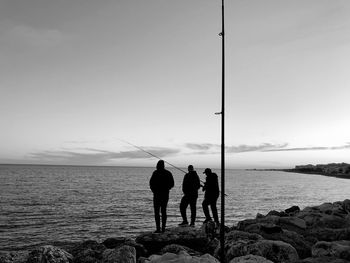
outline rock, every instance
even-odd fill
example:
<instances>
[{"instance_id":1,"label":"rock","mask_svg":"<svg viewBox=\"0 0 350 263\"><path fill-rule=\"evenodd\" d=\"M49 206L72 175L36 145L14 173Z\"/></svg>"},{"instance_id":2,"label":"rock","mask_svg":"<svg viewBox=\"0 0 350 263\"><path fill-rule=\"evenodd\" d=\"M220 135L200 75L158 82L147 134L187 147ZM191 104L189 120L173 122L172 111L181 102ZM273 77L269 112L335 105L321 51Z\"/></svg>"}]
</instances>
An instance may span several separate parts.
<instances>
[{"instance_id":1,"label":"rock","mask_svg":"<svg viewBox=\"0 0 350 263\"><path fill-rule=\"evenodd\" d=\"M153 255L144 261L146 263L161 263L165 262L180 263L219 263L221 262L209 254L205 254L199 257L195 256L191 256L187 253L184 251L182 251L177 254L173 253L169 253L169 252L162 255Z\"/></svg>"},{"instance_id":2,"label":"rock","mask_svg":"<svg viewBox=\"0 0 350 263\"><path fill-rule=\"evenodd\" d=\"M316 243L312 248L312 256L315 257L322 257L326 256L331 257L342 258L340 259L350 260L350 241L346 241L345 240L341 241L335 241L331 242L321 241Z\"/></svg>"},{"instance_id":3,"label":"rock","mask_svg":"<svg viewBox=\"0 0 350 263\"><path fill-rule=\"evenodd\" d=\"M147 251L142 244L140 244L136 243L133 239L130 238L119 237L115 238L109 238L104 241L103 242L104 246L110 249L116 248L122 246L122 245L126 245L134 247L136 250L136 256L137 258L146 256L148 253Z\"/></svg>"},{"instance_id":4,"label":"rock","mask_svg":"<svg viewBox=\"0 0 350 263\"><path fill-rule=\"evenodd\" d=\"M48 246L43 246L36 249L30 252L28 258L26 262L29 263L71 263L73 260L73 256L64 250L50 245L46 245Z\"/></svg>"},{"instance_id":5,"label":"rock","mask_svg":"<svg viewBox=\"0 0 350 263\"><path fill-rule=\"evenodd\" d=\"M350 228L335 229L327 228L323 228L317 227L319 228L314 228L308 229L305 235L306 236L310 238L312 237L315 238L320 241L329 241L346 240L350 240Z\"/></svg>"},{"instance_id":6,"label":"rock","mask_svg":"<svg viewBox=\"0 0 350 263\"><path fill-rule=\"evenodd\" d=\"M29 253L28 251L24 251L6 252L1 252L0 250L0 263L21 263L26 262L29 255Z\"/></svg>"},{"instance_id":7,"label":"rock","mask_svg":"<svg viewBox=\"0 0 350 263\"><path fill-rule=\"evenodd\" d=\"M315 257L317 258L312 257L311 258L307 258L302 260L297 261L294 263L350 263L350 261L349 261L342 259L331 257Z\"/></svg>"},{"instance_id":8,"label":"rock","mask_svg":"<svg viewBox=\"0 0 350 263\"><path fill-rule=\"evenodd\" d=\"M273 263L273 262L263 257L249 254L249 255L233 258L229 263Z\"/></svg>"},{"instance_id":9,"label":"rock","mask_svg":"<svg viewBox=\"0 0 350 263\"><path fill-rule=\"evenodd\" d=\"M0 250L0 263L12 263L14 261L13 257L14 256L9 253L1 252Z\"/></svg>"},{"instance_id":10,"label":"rock","mask_svg":"<svg viewBox=\"0 0 350 263\"><path fill-rule=\"evenodd\" d=\"M264 257L274 262L293 262L299 259L296 249L292 246L282 241L264 240L262 236L257 234L244 232L240 231L232 231L226 236L225 241L225 251L226 261L228 262L234 258L251 254ZM214 254L217 258L220 253L220 248L218 247Z\"/></svg>"},{"instance_id":11,"label":"rock","mask_svg":"<svg viewBox=\"0 0 350 263\"><path fill-rule=\"evenodd\" d=\"M293 262L297 261L299 259L298 254L295 248L288 244L284 242L280 241L265 240L261 240L253 244L248 247L249 254L252 254L261 256L266 258L274 262L286 263Z\"/></svg>"},{"instance_id":12,"label":"rock","mask_svg":"<svg viewBox=\"0 0 350 263\"><path fill-rule=\"evenodd\" d=\"M305 220L302 219L297 217L281 217L278 222L279 225L284 229L285 229L296 232L301 234L302 232L303 234L306 229L306 224Z\"/></svg>"},{"instance_id":13,"label":"rock","mask_svg":"<svg viewBox=\"0 0 350 263\"><path fill-rule=\"evenodd\" d=\"M131 246L123 245L123 246L113 249L106 249L102 254L102 263L113 263L117 262L130 263L136 263L136 250L135 248Z\"/></svg>"},{"instance_id":14,"label":"rock","mask_svg":"<svg viewBox=\"0 0 350 263\"><path fill-rule=\"evenodd\" d=\"M168 245L163 248L162 249L160 253L163 254L168 253L172 253L177 254L181 252L181 251L185 251L187 253L192 256L198 256L202 255L198 252L192 249L185 246L183 246L175 244L170 244L172 245Z\"/></svg>"},{"instance_id":15,"label":"rock","mask_svg":"<svg viewBox=\"0 0 350 263\"><path fill-rule=\"evenodd\" d=\"M118 246L123 245L126 241L127 239L124 237L118 237L114 238L108 238L101 243L107 248L112 249L117 247Z\"/></svg>"},{"instance_id":16,"label":"rock","mask_svg":"<svg viewBox=\"0 0 350 263\"><path fill-rule=\"evenodd\" d=\"M164 247L171 244L176 244L186 246L196 251L203 252L210 240L209 240L204 232L197 228L191 227L175 227L177 228L172 228L163 233L153 233L149 232L142 234L137 237L135 241L145 247L149 253L153 254L159 251Z\"/></svg>"},{"instance_id":17,"label":"rock","mask_svg":"<svg viewBox=\"0 0 350 263\"><path fill-rule=\"evenodd\" d=\"M289 208L284 211L284 212L290 216L293 216L299 212L300 212L300 210L299 206L293 206Z\"/></svg>"},{"instance_id":18,"label":"rock","mask_svg":"<svg viewBox=\"0 0 350 263\"><path fill-rule=\"evenodd\" d=\"M105 246L95 241L90 240L82 243L72 249L72 254L74 258L73 262L76 263L94 263L98 262L102 260L102 255L103 251L107 248Z\"/></svg>"}]
</instances>

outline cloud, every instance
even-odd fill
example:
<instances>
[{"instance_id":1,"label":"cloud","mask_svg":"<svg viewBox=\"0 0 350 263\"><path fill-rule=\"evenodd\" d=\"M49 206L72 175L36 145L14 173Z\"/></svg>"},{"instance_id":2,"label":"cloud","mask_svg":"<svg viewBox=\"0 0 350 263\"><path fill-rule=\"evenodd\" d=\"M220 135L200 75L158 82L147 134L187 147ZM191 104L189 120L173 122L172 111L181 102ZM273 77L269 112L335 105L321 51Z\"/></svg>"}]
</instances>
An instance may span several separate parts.
<instances>
[{"instance_id":1,"label":"cloud","mask_svg":"<svg viewBox=\"0 0 350 263\"><path fill-rule=\"evenodd\" d=\"M324 146L312 147L303 147L289 148L273 149L265 150L265 152L280 151L303 151L320 150L335 150L350 149L350 143L347 143L347 144L339 146L323 147Z\"/></svg>"},{"instance_id":2,"label":"cloud","mask_svg":"<svg viewBox=\"0 0 350 263\"><path fill-rule=\"evenodd\" d=\"M202 151L209 150L213 148L218 147L218 145L212 144L198 144L192 143L189 143L185 144L185 146L186 147L193 150L198 150Z\"/></svg>"},{"instance_id":3,"label":"cloud","mask_svg":"<svg viewBox=\"0 0 350 263\"><path fill-rule=\"evenodd\" d=\"M350 149L350 143L346 143L345 145L337 146L323 147L325 146L303 147L288 148L288 143L277 144L267 143L263 143L258 145L248 145L244 144L236 146L226 146L226 153L234 153L257 152L272 152L295 151L303 151L320 150L318 151L327 150L333 150ZM197 151L196 154L210 154L217 153L221 146L217 144L198 144L188 143L184 145L189 149Z\"/></svg>"},{"instance_id":4,"label":"cloud","mask_svg":"<svg viewBox=\"0 0 350 263\"><path fill-rule=\"evenodd\" d=\"M41 29L32 27L25 25L17 25L11 27L8 32L11 39L13 41L16 43L25 44L32 46L40 47L55 46L62 43L64 41L64 37L62 32L56 29Z\"/></svg>"},{"instance_id":5,"label":"cloud","mask_svg":"<svg viewBox=\"0 0 350 263\"><path fill-rule=\"evenodd\" d=\"M244 145L226 147L226 151L229 153L233 153L252 152L262 152L266 151L277 150L285 147L289 144L286 143L282 144L276 144L266 143L262 143L264 144L256 145L248 145L242 144Z\"/></svg>"},{"instance_id":6,"label":"cloud","mask_svg":"<svg viewBox=\"0 0 350 263\"><path fill-rule=\"evenodd\" d=\"M100 164L106 164L118 159L148 159L153 157L145 152L140 150L127 151L115 152L96 149L90 148L85 148L80 151L70 151L66 150L56 151L45 151L33 153L30 154L31 159L40 162L46 162L60 164L89 164L93 165ZM163 157L174 155L180 152L180 150L171 148L155 147L149 147L147 148L143 148L147 151L160 158L165 158Z\"/></svg>"}]
</instances>

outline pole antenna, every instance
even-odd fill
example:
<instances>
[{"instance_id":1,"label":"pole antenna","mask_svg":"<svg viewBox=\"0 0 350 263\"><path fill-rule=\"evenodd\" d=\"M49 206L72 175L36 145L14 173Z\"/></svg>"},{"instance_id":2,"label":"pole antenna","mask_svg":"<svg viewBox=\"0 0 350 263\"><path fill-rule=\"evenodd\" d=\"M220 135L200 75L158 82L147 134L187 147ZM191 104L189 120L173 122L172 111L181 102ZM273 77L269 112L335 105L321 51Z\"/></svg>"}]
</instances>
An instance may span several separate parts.
<instances>
[{"instance_id":1,"label":"pole antenna","mask_svg":"<svg viewBox=\"0 0 350 263\"><path fill-rule=\"evenodd\" d=\"M222 41L222 97L221 120L221 215L220 234L221 262L225 262L225 244L224 246L225 240L225 43L224 10L224 0L222 0L222 30L220 34Z\"/></svg>"}]
</instances>

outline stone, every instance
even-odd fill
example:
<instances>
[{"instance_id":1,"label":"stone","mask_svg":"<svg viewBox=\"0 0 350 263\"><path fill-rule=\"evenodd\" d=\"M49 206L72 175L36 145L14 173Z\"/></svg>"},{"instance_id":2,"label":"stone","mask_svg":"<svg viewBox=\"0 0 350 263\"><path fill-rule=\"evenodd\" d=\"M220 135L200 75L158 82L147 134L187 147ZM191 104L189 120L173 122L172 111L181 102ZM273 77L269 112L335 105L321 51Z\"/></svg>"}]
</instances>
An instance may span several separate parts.
<instances>
[{"instance_id":1,"label":"stone","mask_svg":"<svg viewBox=\"0 0 350 263\"><path fill-rule=\"evenodd\" d=\"M265 258L260 256L254 255L249 254L249 255L234 258L228 263L273 263L273 262Z\"/></svg>"},{"instance_id":2,"label":"stone","mask_svg":"<svg viewBox=\"0 0 350 263\"><path fill-rule=\"evenodd\" d=\"M344 240L340 241L335 241L331 242L321 241L316 243L312 248L312 256L315 257L324 257L326 256L331 257L342 258L340 259L350 260L350 241Z\"/></svg>"},{"instance_id":3,"label":"stone","mask_svg":"<svg viewBox=\"0 0 350 263\"><path fill-rule=\"evenodd\" d=\"M102 263L113 263L117 262L130 263L136 263L136 249L131 246L123 245L114 249L106 249L102 254Z\"/></svg>"},{"instance_id":4,"label":"stone","mask_svg":"<svg viewBox=\"0 0 350 263\"><path fill-rule=\"evenodd\" d=\"M29 263L69 263L73 262L73 256L64 250L50 245L46 245L48 246L42 246L30 252L26 262Z\"/></svg>"},{"instance_id":5,"label":"stone","mask_svg":"<svg viewBox=\"0 0 350 263\"><path fill-rule=\"evenodd\" d=\"M293 262L299 259L298 253L294 247L282 241L264 240L262 236L257 234L244 232L240 231L231 231L225 238L225 257L226 262L228 262L236 257L243 256L251 254L264 257L274 262ZM218 258L220 254L220 247L218 247L213 255Z\"/></svg>"},{"instance_id":6,"label":"stone","mask_svg":"<svg viewBox=\"0 0 350 263\"><path fill-rule=\"evenodd\" d=\"M295 248L289 244L286 243L281 241L263 240L261 240L253 244L248 247L249 254L252 254L261 256L274 262L287 263L296 262L299 258L298 254Z\"/></svg>"},{"instance_id":7,"label":"stone","mask_svg":"<svg viewBox=\"0 0 350 263\"><path fill-rule=\"evenodd\" d=\"M73 262L76 263L94 263L98 262L102 260L102 255L103 251L107 248L104 245L92 240L88 240L78 245L72 249L72 254L74 258Z\"/></svg>"},{"instance_id":8,"label":"stone","mask_svg":"<svg viewBox=\"0 0 350 263\"><path fill-rule=\"evenodd\" d=\"M306 236L310 238L312 237L317 239L319 241L329 241L346 240L350 240L350 228L334 229L317 227L319 228L314 228L308 229L305 235Z\"/></svg>"},{"instance_id":9,"label":"stone","mask_svg":"<svg viewBox=\"0 0 350 263\"><path fill-rule=\"evenodd\" d=\"M135 239L136 243L142 244L149 253L152 254L159 252L165 245L176 244L186 246L196 251L205 252L206 245L209 243L210 239L206 236L205 232L201 231L200 229L188 226L189 227L178 227L169 229L163 233L157 233L147 232L140 235Z\"/></svg>"},{"instance_id":10,"label":"stone","mask_svg":"<svg viewBox=\"0 0 350 263\"><path fill-rule=\"evenodd\" d=\"M349 261L342 259L331 257L312 257L301 260L294 262L297 263L350 263L350 261Z\"/></svg>"},{"instance_id":11,"label":"stone","mask_svg":"<svg viewBox=\"0 0 350 263\"><path fill-rule=\"evenodd\" d=\"M182 251L177 254L173 253L169 253L169 252L162 255L153 255L144 261L146 263L161 263L165 262L180 263L220 263L220 261L212 256L208 254L205 254L199 257L197 256L192 256L185 252L186 251Z\"/></svg>"},{"instance_id":12,"label":"stone","mask_svg":"<svg viewBox=\"0 0 350 263\"><path fill-rule=\"evenodd\" d=\"M175 244L170 244L172 245L168 245L162 248L160 252L162 254L169 253L173 253L177 254L181 252L181 251L185 251L187 253L192 256L198 256L202 255L198 252L192 249L185 246L183 246Z\"/></svg>"},{"instance_id":13,"label":"stone","mask_svg":"<svg viewBox=\"0 0 350 263\"><path fill-rule=\"evenodd\" d=\"M284 211L284 212L290 216L293 216L299 212L300 212L300 210L299 206L293 206L289 208Z\"/></svg>"}]
</instances>

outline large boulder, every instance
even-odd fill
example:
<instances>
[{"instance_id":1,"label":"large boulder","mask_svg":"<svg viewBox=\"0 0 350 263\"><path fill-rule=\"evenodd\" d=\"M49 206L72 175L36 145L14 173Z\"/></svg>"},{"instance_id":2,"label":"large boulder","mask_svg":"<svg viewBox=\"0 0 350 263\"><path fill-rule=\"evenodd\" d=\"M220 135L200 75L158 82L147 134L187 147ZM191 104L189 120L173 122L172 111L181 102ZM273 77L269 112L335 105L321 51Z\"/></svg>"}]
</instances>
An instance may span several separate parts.
<instances>
[{"instance_id":1,"label":"large boulder","mask_svg":"<svg viewBox=\"0 0 350 263\"><path fill-rule=\"evenodd\" d=\"M131 246L135 248L136 250L136 256L137 258L146 256L148 253L147 251L142 244L139 244L135 242L136 241L130 238L121 237L117 237L115 238L109 238L102 242L103 245L107 248L112 249L125 245Z\"/></svg>"},{"instance_id":2,"label":"large boulder","mask_svg":"<svg viewBox=\"0 0 350 263\"><path fill-rule=\"evenodd\" d=\"M232 231L225 237L225 253L226 261L228 262L234 258L243 256L251 254L261 256L274 262L293 262L299 259L298 253L295 248L290 245L286 243L281 241L265 240L261 235L239 231ZM215 255L217 258L220 254L220 248L219 246L215 252Z\"/></svg>"},{"instance_id":3,"label":"large boulder","mask_svg":"<svg viewBox=\"0 0 350 263\"><path fill-rule=\"evenodd\" d=\"M113 263L117 262L130 263L136 263L136 250L135 248L131 246L124 245L114 249L106 249L102 254L102 263Z\"/></svg>"},{"instance_id":4,"label":"large boulder","mask_svg":"<svg viewBox=\"0 0 350 263\"><path fill-rule=\"evenodd\" d=\"M340 259L350 260L350 241L346 241L345 240L341 241L337 241L331 242L321 241L316 243L312 248L312 256L315 257L324 257L326 256L331 257L342 258Z\"/></svg>"},{"instance_id":5,"label":"large boulder","mask_svg":"<svg viewBox=\"0 0 350 263\"><path fill-rule=\"evenodd\" d=\"M92 240L88 240L80 244L73 248L71 252L74 258L74 263L93 263L100 262L102 259L102 255L103 251L107 248L104 245Z\"/></svg>"},{"instance_id":6,"label":"large boulder","mask_svg":"<svg viewBox=\"0 0 350 263\"><path fill-rule=\"evenodd\" d=\"M72 263L73 259L73 256L64 250L50 245L46 245L48 246L42 246L30 252L29 255L27 259L27 263Z\"/></svg>"},{"instance_id":7,"label":"large boulder","mask_svg":"<svg viewBox=\"0 0 350 263\"><path fill-rule=\"evenodd\" d=\"M346 240L350 240L350 228L342 228L338 229L324 228L319 227L315 228L309 228L305 234L308 238L314 238L318 240L316 241L329 241Z\"/></svg>"},{"instance_id":8,"label":"large boulder","mask_svg":"<svg viewBox=\"0 0 350 263\"><path fill-rule=\"evenodd\" d=\"M249 254L249 255L233 258L229 263L273 263L273 262L263 257Z\"/></svg>"},{"instance_id":9,"label":"large boulder","mask_svg":"<svg viewBox=\"0 0 350 263\"><path fill-rule=\"evenodd\" d=\"M305 237L295 232L284 229L280 226L272 224L257 223L255 224L251 224L245 227L245 231L258 234L265 239L272 240L279 240L289 244L293 246L297 251L300 258L306 258L311 256L311 247L315 243L305 239ZM288 217L285 218L288 219Z\"/></svg>"},{"instance_id":10,"label":"large boulder","mask_svg":"<svg viewBox=\"0 0 350 263\"><path fill-rule=\"evenodd\" d=\"M150 232L144 233L138 236L135 241L140 244L144 246L151 255L159 251L164 247L171 244L176 244L186 246L194 250L201 252L205 252L206 247L210 240L203 231L197 228L191 227L178 227L174 228L171 228L163 233L154 233Z\"/></svg>"},{"instance_id":11,"label":"large boulder","mask_svg":"<svg viewBox=\"0 0 350 263\"><path fill-rule=\"evenodd\" d=\"M350 261L349 261L342 259L331 257L312 257L301 260L294 262L297 263L350 263Z\"/></svg>"},{"instance_id":12,"label":"large boulder","mask_svg":"<svg viewBox=\"0 0 350 263\"><path fill-rule=\"evenodd\" d=\"M145 259L141 262L148 263L161 263L165 262L180 263L220 263L220 261L209 254L205 254L201 256L192 256L188 254L188 253L184 251L181 251L177 254L168 252L162 255L153 255L148 258L149 259Z\"/></svg>"}]
</instances>

